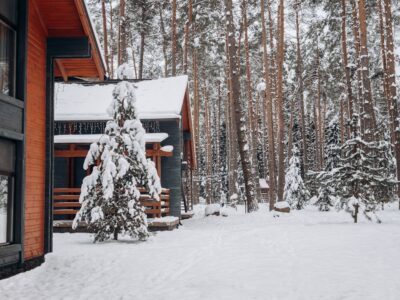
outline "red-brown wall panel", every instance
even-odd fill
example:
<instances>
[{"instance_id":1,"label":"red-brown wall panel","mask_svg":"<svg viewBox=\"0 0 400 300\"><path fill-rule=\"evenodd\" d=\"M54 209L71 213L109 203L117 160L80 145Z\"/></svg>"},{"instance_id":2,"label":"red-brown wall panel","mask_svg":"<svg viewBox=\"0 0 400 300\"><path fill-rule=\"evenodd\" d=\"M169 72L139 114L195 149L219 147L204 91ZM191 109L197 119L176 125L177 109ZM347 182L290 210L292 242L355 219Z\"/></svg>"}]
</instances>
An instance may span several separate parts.
<instances>
[{"instance_id":1,"label":"red-brown wall panel","mask_svg":"<svg viewBox=\"0 0 400 300\"><path fill-rule=\"evenodd\" d=\"M45 188L45 151L46 97L46 36L36 9L30 9L29 10L28 44L27 81L26 120L26 177L25 200L25 259L29 259L44 255L44 210ZM32 0L28 1L32 8Z\"/></svg>"}]
</instances>

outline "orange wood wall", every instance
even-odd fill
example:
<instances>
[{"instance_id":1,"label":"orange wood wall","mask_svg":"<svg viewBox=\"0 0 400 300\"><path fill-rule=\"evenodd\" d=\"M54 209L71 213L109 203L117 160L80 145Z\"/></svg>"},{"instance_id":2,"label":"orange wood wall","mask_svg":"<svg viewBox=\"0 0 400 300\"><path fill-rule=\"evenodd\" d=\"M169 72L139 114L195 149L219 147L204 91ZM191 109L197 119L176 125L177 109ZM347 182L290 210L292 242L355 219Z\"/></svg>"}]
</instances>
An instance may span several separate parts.
<instances>
[{"instance_id":1,"label":"orange wood wall","mask_svg":"<svg viewBox=\"0 0 400 300\"><path fill-rule=\"evenodd\" d=\"M25 129L26 141L26 175L25 198L25 259L28 259L40 256L44 254L44 210L45 188L45 124L46 117L45 113L46 93L46 34L41 23L36 9L33 9L32 0L30 0L28 38L27 87L26 114L26 125Z\"/></svg>"}]
</instances>

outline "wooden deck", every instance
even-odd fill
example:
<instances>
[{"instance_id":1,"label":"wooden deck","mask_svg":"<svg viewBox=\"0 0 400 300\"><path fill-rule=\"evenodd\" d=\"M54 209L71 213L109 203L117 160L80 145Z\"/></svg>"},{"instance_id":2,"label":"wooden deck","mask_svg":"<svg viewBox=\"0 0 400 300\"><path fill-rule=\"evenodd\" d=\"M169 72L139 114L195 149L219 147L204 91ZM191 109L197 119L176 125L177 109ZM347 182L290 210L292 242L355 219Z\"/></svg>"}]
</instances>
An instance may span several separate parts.
<instances>
[{"instance_id":1,"label":"wooden deck","mask_svg":"<svg viewBox=\"0 0 400 300\"><path fill-rule=\"evenodd\" d=\"M54 188L53 203L54 228L63 228L72 226L72 220L78 212L81 206L79 202L79 198L81 190L80 188ZM163 189L159 201L154 200L144 189L140 189L141 195L140 202L144 206L148 218L151 219L160 218L169 216L170 210L170 191L167 189Z\"/></svg>"}]
</instances>

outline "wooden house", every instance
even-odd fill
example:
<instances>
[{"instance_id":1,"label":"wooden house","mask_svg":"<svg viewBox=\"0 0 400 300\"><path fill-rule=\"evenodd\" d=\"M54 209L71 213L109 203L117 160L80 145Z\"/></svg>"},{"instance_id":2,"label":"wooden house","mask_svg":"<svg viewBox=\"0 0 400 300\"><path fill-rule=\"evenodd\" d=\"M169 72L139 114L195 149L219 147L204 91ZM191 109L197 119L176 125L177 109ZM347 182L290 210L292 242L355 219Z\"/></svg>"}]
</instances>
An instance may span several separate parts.
<instances>
[{"instance_id":1,"label":"wooden house","mask_svg":"<svg viewBox=\"0 0 400 300\"><path fill-rule=\"evenodd\" d=\"M136 97L138 114L146 131L146 155L155 162L164 192L160 206L156 201L150 201L147 195L142 195L147 214L150 218L170 215L181 218L181 211L190 209L192 205L192 188L191 173L195 165L195 155L192 137L192 127L191 114L188 91L188 76L179 76L168 78L132 82L136 88ZM79 209L78 197L83 178L87 175L82 166L91 143L98 141L105 128L106 124L111 118L107 111L112 101L112 93L118 81L110 80L102 82L83 82L57 83L55 89L55 189L56 193L54 207L55 225L58 230L62 231L72 223L64 220L71 220Z\"/></svg>"},{"instance_id":2,"label":"wooden house","mask_svg":"<svg viewBox=\"0 0 400 300\"><path fill-rule=\"evenodd\" d=\"M75 77L103 80L105 75L104 65L84 0L0 0L0 7L0 278L37 266L43 262L45 254L52 251L52 220L53 154L54 106L53 97L54 79L58 77L64 80Z\"/></svg>"}]
</instances>

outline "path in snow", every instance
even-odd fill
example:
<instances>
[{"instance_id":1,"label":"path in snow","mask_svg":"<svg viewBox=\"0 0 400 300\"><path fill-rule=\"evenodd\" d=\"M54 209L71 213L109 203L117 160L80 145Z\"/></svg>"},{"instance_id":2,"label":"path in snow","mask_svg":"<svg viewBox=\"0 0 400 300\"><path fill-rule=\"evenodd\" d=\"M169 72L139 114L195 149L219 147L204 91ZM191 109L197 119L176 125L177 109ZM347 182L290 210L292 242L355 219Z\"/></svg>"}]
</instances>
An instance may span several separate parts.
<instances>
[{"instance_id":1,"label":"path in snow","mask_svg":"<svg viewBox=\"0 0 400 300\"><path fill-rule=\"evenodd\" d=\"M158 233L145 243L127 241L92 244L89 234L56 234L54 238L54 253L46 256L46 262L42 267L0 282L0 299L164 299L188 299L192 300L201 299L344 299L400 299L400 212L393 208L380 213L384 224L375 224L362 220L360 224L352 224L350 215L335 212L323 213L312 210L294 213L276 218L264 209L254 214L235 213L226 218L213 216L205 218L199 213L193 220L187 220L179 230Z\"/></svg>"}]
</instances>

